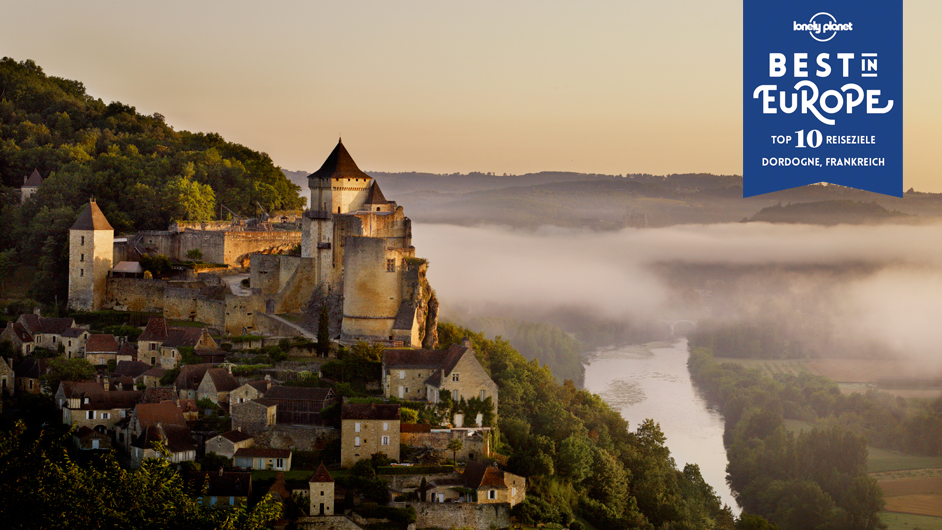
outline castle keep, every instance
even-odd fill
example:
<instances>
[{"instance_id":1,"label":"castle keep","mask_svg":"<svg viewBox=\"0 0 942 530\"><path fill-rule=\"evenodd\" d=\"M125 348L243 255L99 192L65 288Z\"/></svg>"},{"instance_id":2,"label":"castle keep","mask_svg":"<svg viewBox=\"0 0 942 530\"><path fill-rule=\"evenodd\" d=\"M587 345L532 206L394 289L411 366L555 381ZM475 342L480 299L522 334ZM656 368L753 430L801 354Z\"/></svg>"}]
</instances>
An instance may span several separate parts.
<instances>
[{"instance_id":1,"label":"castle keep","mask_svg":"<svg viewBox=\"0 0 942 530\"><path fill-rule=\"evenodd\" d=\"M70 308L86 310L112 309L162 312L166 318L200 321L234 335L268 326L271 320L259 314L308 313L315 316L325 306L330 316L332 337L346 343L361 340L434 348L437 302L426 278L426 262L415 257L410 222L402 207L386 199L377 182L359 168L340 141L319 169L308 177L311 209L303 213L301 233L288 231L238 232L219 226L189 227L179 223L169 232L142 232L130 239L115 240L113 230L96 204L91 201L70 231ZM159 253L179 258L188 250L200 249L203 255L234 268L250 262L250 289L219 294L225 272L199 275L186 281L157 280L123 274L138 269L126 262L140 245L167 250ZM297 243L300 235L301 256L274 254ZM117 255L121 264L112 263Z\"/></svg>"}]
</instances>

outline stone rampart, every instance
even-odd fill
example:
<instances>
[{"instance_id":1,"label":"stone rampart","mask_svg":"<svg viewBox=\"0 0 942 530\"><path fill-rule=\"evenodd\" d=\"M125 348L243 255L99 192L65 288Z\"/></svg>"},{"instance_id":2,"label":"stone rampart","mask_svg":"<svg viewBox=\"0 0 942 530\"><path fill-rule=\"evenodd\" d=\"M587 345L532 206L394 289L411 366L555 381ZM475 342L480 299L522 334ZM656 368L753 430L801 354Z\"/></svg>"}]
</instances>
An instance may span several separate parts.
<instances>
[{"instance_id":1,"label":"stone rampart","mask_svg":"<svg viewBox=\"0 0 942 530\"><path fill-rule=\"evenodd\" d=\"M411 506L416 510L417 518L415 525L416 529L429 528L447 528L501 529L510 527L510 507L509 503L491 504L461 503L431 503L408 502L404 503L390 503L397 507Z\"/></svg>"},{"instance_id":2,"label":"stone rampart","mask_svg":"<svg viewBox=\"0 0 942 530\"><path fill-rule=\"evenodd\" d=\"M254 435L256 446L280 449L291 449L305 451L320 451L330 442L340 438L340 431L334 428L326 427L287 425L273 425L264 431Z\"/></svg>"}]
</instances>

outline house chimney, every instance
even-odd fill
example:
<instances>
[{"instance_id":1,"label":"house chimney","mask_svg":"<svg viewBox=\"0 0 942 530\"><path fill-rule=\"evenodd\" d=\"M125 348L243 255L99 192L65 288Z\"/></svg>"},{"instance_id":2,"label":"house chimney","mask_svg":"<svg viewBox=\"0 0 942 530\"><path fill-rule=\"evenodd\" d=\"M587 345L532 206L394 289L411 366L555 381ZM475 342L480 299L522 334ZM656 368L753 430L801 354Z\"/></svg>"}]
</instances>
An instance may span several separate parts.
<instances>
[{"instance_id":1,"label":"house chimney","mask_svg":"<svg viewBox=\"0 0 942 530\"><path fill-rule=\"evenodd\" d=\"M223 475L223 469L221 466L219 469L219 476L222 477Z\"/></svg>"},{"instance_id":2,"label":"house chimney","mask_svg":"<svg viewBox=\"0 0 942 530\"><path fill-rule=\"evenodd\" d=\"M466 347L464 348L472 349L472 343L469 337L464 337L461 341L461 346Z\"/></svg>"}]
</instances>

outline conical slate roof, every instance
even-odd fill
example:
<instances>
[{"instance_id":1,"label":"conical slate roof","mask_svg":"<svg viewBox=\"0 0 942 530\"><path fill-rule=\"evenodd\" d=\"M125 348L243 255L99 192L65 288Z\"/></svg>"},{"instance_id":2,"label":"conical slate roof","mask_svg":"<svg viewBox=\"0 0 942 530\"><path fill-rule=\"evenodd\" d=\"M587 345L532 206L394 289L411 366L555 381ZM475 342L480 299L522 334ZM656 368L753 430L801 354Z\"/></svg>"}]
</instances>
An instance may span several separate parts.
<instances>
[{"instance_id":1,"label":"conical slate roof","mask_svg":"<svg viewBox=\"0 0 942 530\"><path fill-rule=\"evenodd\" d=\"M100 209L94 201L90 201L86 206L78 217L75 223L70 230L114 230Z\"/></svg>"},{"instance_id":2,"label":"conical slate roof","mask_svg":"<svg viewBox=\"0 0 942 530\"><path fill-rule=\"evenodd\" d=\"M388 203L378 185L379 182L373 181L372 185L369 191L366 199L364 203L366 205L383 205Z\"/></svg>"},{"instance_id":3,"label":"conical slate roof","mask_svg":"<svg viewBox=\"0 0 942 530\"><path fill-rule=\"evenodd\" d=\"M27 180L25 182L23 187L39 187L43 183L43 179L37 169L34 170Z\"/></svg>"},{"instance_id":4,"label":"conical slate roof","mask_svg":"<svg viewBox=\"0 0 942 530\"><path fill-rule=\"evenodd\" d=\"M328 482L334 482L328 471L322 461L314 474L309 478L309 482L321 483Z\"/></svg>"},{"instance_id":5,"label":"conical slate roof","mask_svg":"<svg viewBox=\"0 0 942 530\"><path fill-rule=\"evenodd\" d=\"M361 178L370 179L371 177L360 170L341 142L338 140L338 144L325 161L319 170L318 170L307 178L319 178L323 179L342 178Z\"/></svg>"}]
</instances>

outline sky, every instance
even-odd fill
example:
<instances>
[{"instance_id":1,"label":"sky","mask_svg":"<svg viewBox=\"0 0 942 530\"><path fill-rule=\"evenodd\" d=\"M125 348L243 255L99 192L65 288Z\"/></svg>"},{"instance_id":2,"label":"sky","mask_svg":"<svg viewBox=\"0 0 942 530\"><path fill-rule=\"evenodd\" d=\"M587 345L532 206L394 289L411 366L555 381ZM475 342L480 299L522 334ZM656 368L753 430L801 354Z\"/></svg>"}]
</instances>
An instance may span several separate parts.
<instances>
[{"instance_id":1,"label":"sky","mask_svg":"<svg viewBox=\"0 0 942 530\"><path fill-rule=\"evenodd\" d=\"M315 171L340 137L365 171L486 172L518 174L543 170L609 174L706 172L718 174L742 174L742 2L725 0L602 1L587 4L552 0L525 2L234 1L208 0L50 2L0 0L0 54L19 60L33 59L50 75L80 80L93 97L134 105L140 113L160 113L178 130L218 132L229 140L263 151L284 169ZM934 156L942 142L942 69L933 53L942 48L942 1L906 0L904 7L904 187L942 193Z\"/></svg>"}]
</instances>

